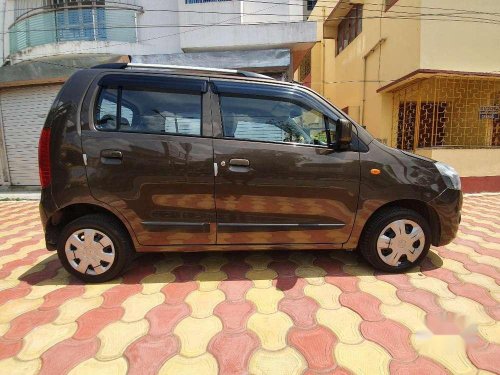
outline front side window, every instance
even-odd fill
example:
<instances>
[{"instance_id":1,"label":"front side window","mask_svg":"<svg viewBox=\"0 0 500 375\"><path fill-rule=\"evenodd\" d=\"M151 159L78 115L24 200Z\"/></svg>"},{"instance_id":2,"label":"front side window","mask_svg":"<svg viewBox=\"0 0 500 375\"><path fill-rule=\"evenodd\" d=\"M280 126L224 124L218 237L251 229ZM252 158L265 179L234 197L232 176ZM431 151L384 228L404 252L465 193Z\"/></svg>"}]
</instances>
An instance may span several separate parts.
<instances>
[{"instance_id":1,"label":"front side window","mask_svg":"<svg viewBox=\"0 0 500 375\"><path fill-rule=\"evenodd\" d=\"M316 110L294 102L263 98L232 96L221 96L220 100L224 137L245 140L316 145L326 145L327 141L323 114Z\"/></svg>"},{"instance_id":2,"label":"front side window","mask_svg":"<svg viewBox=\"0 0 500 375\"><path fill-rule=\"evenodd\" d=\"M97 101L95 121L97 130L113 130L118 131L163 134L195 135L201 136L201 94L176 93L157 90L148 90L121 88L103 88Z\"/></svg>"}]
</instances>

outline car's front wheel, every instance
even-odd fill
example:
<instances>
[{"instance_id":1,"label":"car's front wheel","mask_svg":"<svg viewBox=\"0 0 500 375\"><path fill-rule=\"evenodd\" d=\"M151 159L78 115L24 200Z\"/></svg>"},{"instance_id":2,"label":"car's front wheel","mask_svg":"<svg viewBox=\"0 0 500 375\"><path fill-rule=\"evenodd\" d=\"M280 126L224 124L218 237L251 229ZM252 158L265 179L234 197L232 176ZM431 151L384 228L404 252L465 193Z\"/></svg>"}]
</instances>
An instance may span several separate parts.
<instances>
[{"instance_id":1,"label":"car's front wheel","mask_svg":"<svg viewBox=\"0 0 500 375\"><path fill-rule=\"evenodd\" d=\"M81 217L67 224L60 236L57 248L59 259L67 271L86 282L104 282L114 278L120 274L131 259L133 251L128 234L116 220L101 214L94 214Z\"/></svg>"},{"instance_id":2,"label":"car's front wheel","mask_svg":"<svg viewBox=\"0 0 500 375\"><path fill-rule=\"evenodd\" d=\"M419 214L415 211L403 208L393 207L384 209L374 215L367 224L360 241L359 248L364 258L377 269L389 272L397 272L406 270L420 263L426 256L430 248L431 236L430 228L428 222Z\"/></svg>"}]
</instances>

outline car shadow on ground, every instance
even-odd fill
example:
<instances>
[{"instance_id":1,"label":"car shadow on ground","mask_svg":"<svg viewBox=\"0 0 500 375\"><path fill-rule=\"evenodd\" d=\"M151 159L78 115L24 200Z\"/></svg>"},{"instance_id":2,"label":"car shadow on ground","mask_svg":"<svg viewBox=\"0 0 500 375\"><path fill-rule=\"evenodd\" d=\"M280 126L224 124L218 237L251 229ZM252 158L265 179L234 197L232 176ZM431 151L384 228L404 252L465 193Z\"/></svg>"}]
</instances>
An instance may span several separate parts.
<instances>
[{"instance_id":1,"label":"car shadow on ground","mask_svg":"<svg viewBox=\"0 0 500 375\"><path fill-rule=\"evenodd\" d=\"M392 275L374 269L362 259L358 253L339 250L329 251L305 250L303 251L235 251L215 252L142 254L133 261L122 276L108 282L114 284L170 283L169 284L192 282L197 280L208 281L224 281L265 280L272 281L278 290L286 291L294 287L299 279L324 277L339 278L362 276ZM30 285L80 285L84 283L64 270L56 254L56 252L36 263L19 277L19 280ZM443 262L440 256L431 249L428 256L421 265L405 272L414 273L440 268ZM147 277L155 274L157 277Z\"/></svg>"}]
</instances>

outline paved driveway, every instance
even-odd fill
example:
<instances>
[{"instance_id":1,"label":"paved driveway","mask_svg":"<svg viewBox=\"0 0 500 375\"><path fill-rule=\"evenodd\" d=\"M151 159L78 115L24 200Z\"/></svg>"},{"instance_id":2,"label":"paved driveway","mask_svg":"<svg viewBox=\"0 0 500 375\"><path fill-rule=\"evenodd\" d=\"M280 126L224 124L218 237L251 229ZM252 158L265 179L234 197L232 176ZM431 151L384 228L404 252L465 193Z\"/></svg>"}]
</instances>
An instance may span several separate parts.
<instances>
[{"instance_id":1,"label":"paved driveway","mask_svg":"<svg viewBox=\"0 0 500 375\"><path fill-rule=\"evenodd\" d=\"M68 372L79 374L150 374L159 372L169 374L240 374L351 373L370 374L389 373L409 374L494 372L500 370L500 273L500 196L466 196L459 238L447 246L433 249L421 268L399 275L388 275L375 272L351 252L253 252L149 255L139 258L122 279L99 285L84 285L69 276L61 267L56 255L45 250L35 202L0 202L0 374L26 374L32 373L59 374Z\"/></svg>"}]
</instances>

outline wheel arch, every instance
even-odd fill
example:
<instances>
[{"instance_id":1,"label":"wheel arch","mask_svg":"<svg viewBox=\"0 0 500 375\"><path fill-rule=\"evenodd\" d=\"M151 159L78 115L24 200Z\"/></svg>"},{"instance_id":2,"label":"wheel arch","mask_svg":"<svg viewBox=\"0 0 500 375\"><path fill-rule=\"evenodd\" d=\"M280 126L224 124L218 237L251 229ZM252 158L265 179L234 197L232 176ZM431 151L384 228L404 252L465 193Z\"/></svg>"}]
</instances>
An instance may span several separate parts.
<instances>
[{"instance_id":1,"label":"wheel arch","mask_svg":"<svg viewBox=\"0 0 500 375\"><path fill-rule=\"evenodd\" d=\"M431 206L424 202L419 200L413 199L401 199L399 200L391 201L379 207L374 211L371 214L365 224L362 231L361 236L363 235L366 229L376 214L385 209L390 208L398 207L412 210L420 214L423 218L427 220L431 229L431 244L435 246L439 243L440 235L440 220L438 215L436 211Z\"/></svg>"},{"instance_id":2,"label":"wheel arch","mask_svg":"<svg viewBox=\"0 0 500 375\"><path fill-rule=\"evenodd\" d=\"M61 232L66 225L76 219L91 214L99 214L107 216L119 224L128 235L131 242L135 247L135 242L130 229L119 216L110 210L102 206L90 203L74 203L61 208L53 214L47 222L45 229L45 233L47 248L50 250L55 250L58 238Z\"/></svg>"}]
</instances>

